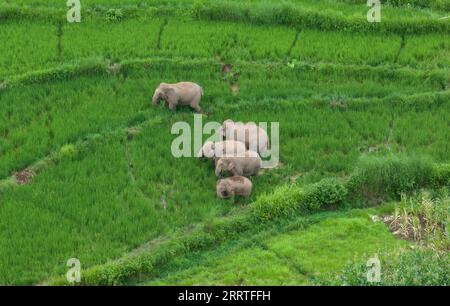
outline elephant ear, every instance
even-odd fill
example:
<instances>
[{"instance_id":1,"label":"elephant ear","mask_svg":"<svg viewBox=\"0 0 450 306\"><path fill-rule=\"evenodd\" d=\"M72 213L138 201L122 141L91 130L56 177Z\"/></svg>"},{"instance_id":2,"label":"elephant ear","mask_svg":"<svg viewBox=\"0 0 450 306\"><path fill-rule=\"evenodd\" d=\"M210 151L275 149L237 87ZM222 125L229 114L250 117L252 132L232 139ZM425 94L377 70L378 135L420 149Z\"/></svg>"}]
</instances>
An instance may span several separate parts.
<instances>
[{"instance_id":1,"label":"elephant ear","mask_svg":"<svg viewBox=\"0 0 450 306\"><path fill-rule=\"evenodd\" d=\"M175 101L176 99L176 94L174 89L169 87L165 87L163 91L164 91L164 95L165 95L167 100L170 101Z\"/></svg>"}]
</instances>

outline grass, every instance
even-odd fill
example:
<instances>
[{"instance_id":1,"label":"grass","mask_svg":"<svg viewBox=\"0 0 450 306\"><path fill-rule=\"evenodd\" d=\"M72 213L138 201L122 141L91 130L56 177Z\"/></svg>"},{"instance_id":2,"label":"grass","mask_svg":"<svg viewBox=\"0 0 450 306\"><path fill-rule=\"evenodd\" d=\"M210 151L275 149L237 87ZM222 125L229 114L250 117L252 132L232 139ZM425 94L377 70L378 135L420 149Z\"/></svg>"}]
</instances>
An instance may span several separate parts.
<instances>
[{"instance_id":1,"label":"grass","mask_svg":"<svg viewBox=\"0 0 450 306\"><path fill-rule=\"evenodd\" d=\"M0 284L33 284L56 280L67 271L67 258L80 258L87 284L114 284L142 282L148 284L311 284L330 273L338 274L349 259L362 260L379 250L395 251L406 242L396 240L383 224L373 223L366 214L386 210L341 210L374 202L374 195L388 200L424 187L448 186L448 164L449 62L448 26L436 19L446 14L444 6L415 1L412 8L394 4L383 6L384 25L374 26L365 24L366 5L347 1L292 1L288 3L269 1L246 2L230 1L83 1L83 23L74 24L61 23L66 7L58 1L4 1L0 5L0 55L0 237ZM170 153L172 123L182 120L192 125L193 116L189 108L181 108L175 113L149 105L153 90L161 82L188 80L199 82L206 91L201 105L208 115L203 121L280 121L281 166L252 179L255 187L248 206L216 199L213 165L193 159L174 159ZM35 174L29 184L17 186L14 173L26 169ZM107 21L106 14L111 6L123 8L123 20ZM222 71L227 63L232 70Z\"/></svg>"},{"instance_id":2,"label":"grass","mask_svg":"<svg viewBox=\"0 0 450 306\"><path fill-rule=\"evenodd\" d=\"M398 139L398 150L403 150L411 142L415 142L430 154L439 153L440 160L445 161L447 146L445 128L438 134L434 132L436 124L445 125L444 113L448 106L439 95L433 98L435 102L430 101L430 112L422 114L397 106L366 104L361 112L359 103L346 102L351 96L369 99L387 94L390 88L375 74L366 76L368 86L362 88L350 77L343 79L348 73L335 70L333 78L327 68L324 72L313 70L302 72L282 66L269 71L263 68L246 66L239 81L240 93L238 97L233 97L227 83L221 80L220 66L204 62L190 64L150 61L147 68L131 69L125 77L114 77L103 72L98 76L86 76L67 81L44 84L39 83L0 92L2 106L5 110L0 121L1 147L0 177L4 177L27 166L65 143L73 142L88 134L114 129L155 115L161 111L150 106L150 95L161 79L173 82L182 79L191 79L201 83L207 92L204 101L207 112L213 113L222 108L232 107L220 116L210 118L221 122L231 116L241 120L278 121L282 123L286 140L310 135L311 143L286 143L286 157L297 160L300 156L293 153L299 149L304 164L311 168L314 162L314 156L306 154L308 149L321 150L325 156L334 148L346 155L349 147L364 146L363 151L372 145L383 145L388 136L388 128L392 115L398 110L400 123L405 115L409 121L433 120L435 125L426 127L418 135L412 126L393 130L393 136ZM425 84L418 78L413 78L404 84L405 94L436 89L439 85ZM239 103L244 110L259 104L273 109L272 119L264 115L264 109L250 117L243 116L239 109L233 109L232 103ZM282 112L283 107L269 101L274 97L284 97L296 105L291 114ZM334 82L334 89L321 90L322 105L309 105L301 101L314 97L316 90ZM330 106L335 99L342 100L347 106L340 111ZM324 116L330 119L326 125L317 127L316 120ZM290 122L293 116L305 124L298 128ZM315 145L315 133L323 134L325 138ZM348 93L342 98L334 97L336 91ZM350 134L356 137L342 142L335 139L343 139ZM378 117L368 120L371 112L378 112ZM286 76L290 76L288 83L291 87L284 87ZM400 84L390 84L400 93ZM342 171L342 167L337 166L327 170ZM371 135L365 135L365 130L370 130ZM258 91L262 87L267 89L263 92ZM357 126L358 133L354 131L353 126ZM393 138L391 146L397 145ZM302 83L302 87L297 87L298 82ZM198 69L192 70L193 64Z\"/></svg>"},{"instance_id":3,"label":"grass","mask_svg":"<svg viewBox=\"0 0 450 306\"><path fill-rule=\"evenodd\" d=\"M447 192L441 192L434 195L428 192L423 192L419 194L409 197L404 195L400 204L396 208L392 218L389 222L389 227L396 232L398 236L408 239L412 239L420 242L427 247L438 252L450 250L450 237L449 239L450 230L448 227L450 207L449 197Z\"/></svg>"},{"instance_id":4,"label":"grass","mask_svg":"<svg viewBox=\"0 0 450 306\"><path fill-rule=\"evenodd\" d=\"M449 255L436 253L430 250L423 249L413 250L414 251L402 250L394 251L390 253L383 254L380 261L383 268L381 281L376 283L368 283L365 276L367 270L365 264L357 262L347 265L343 270L342 274L338 276L325 281L318 282L318 284L327 285L342 285L365 286L371 285L390 286L448 286L449 274L448 264L450 259Z\"/></svg>"},{"instance_id":5,"label":"grass","mask_svg":"<svg viewBox=\"0 0 450 306\"><path fill-rule=\"evenodd\" d=\"M232 205L215 199L213 171L210 166L192 159L178 160L167 158L172 137L169 133L171 124L180 120L192 121L192 114L186 108L174 115L167 110L150 107L149 100L151 90L161 78L170 79L174 71L191 79L198 77L208 92L204 100L205 109L211 113L209 120L221 121L227 118L238 120L277 121L281 122L281 159L284 167L255 179L254 198L295 176L302 185L330 175L341 175L349 172L361 153L361 147L386 140L392 114L399 116L424 116L414 109L406 111L404 106L393 104L389 101L373 103L367 98L346 101L345 109L333 108L331 96L311 101L293 98L281 103L273 103L273 97L258 102L251 98L259 95L254 89L266 83L267 73L256 68L242 76L240 97L234 98L215 67L192 70L190 65L173 67L169 72L167 62L155 63L148 69L129 69L127 78L104 76L89 76L46 84L39 83L10 89L1 94L10 116L5 118L3 129L8 131L8 137L2 140L11 146L3 146L2 166L4 178L13 171L23 169L37 159L68 143L76 142L87 134L119 130L157 116L162 116L162 122L153 127L146 126L129 142L123 132L116 133L94 143L92 149L81 152L72 159L66 159L38 175L30 185L4 190L1 195L0 214L5 235L2 240L8 247L2 248L2 283L36 283L64 272L64 258L77 257L88 267L119 257L145 242L170 233L174 230L230 212ZM430 126L430 132L416 135L426 137L426 145L422 147L403 143L399 151L393 138L390 149L399 152L430 152L438 160L447 161L446 157L438 154L444 151L447 143L432 140L446 137L445 128L441 134L431 132L435 128ZM441 103L438 95L426 116L434 113L433 121L446 123L442 114L448 107L448 102ZM300 87L295 93L265 85L274 97L285 95L311 96L311 88ZM283 68L273 73L281 84L286 73L297 75L290 68ZM327 78L320 73L309 74L311 87L319 86L316 81ZM29 261L42 263L29 270L25 267ZM395 135L407 133L416 126L408 126L408 130L395 130ZM31 107L26 104L28 94L37 103ZM164 211L161 200L164 194L169 207ZM382 148L377 152L365 153L377 155L382 154L389 148ZM202 77L205 73L214 76L210 81ZM348 124L344 116L351 117L355 124ZM54 219L64 220L54 227ZM34 233L31 237L24 235L32 229ZM16 237L13 244L5 237ZM373 118L377 112L376 123L366 118ZM31 220L45 220L38 224ZM25 203L34 203L32 209ZM372 130L372 126L379 126L378 130Z\"/></svg>"},{"instance_id":6,"label":"grass","mask_svg":"<svg viewBox=\"0 0 450 306\"><path fill-rule=\"evenodd\" d=\"M264 231L253 234L242 235L236 242L226 244L213 250L178 259L158 277L145 283L149 285L286 285L312 284L314 280L328 274L338 273L348 262L371 256L382 250L395 250L407 244L392 237L384 225L373 223L368 216L372 209L335 213L326 213L309 217L304 220L291 220L288 225L271 225ZM264 261L264 265L259 264Z\"/></svg>"},{"instance_id":7,"label":"grass","mask_svg":"<svg viewBox=\"0 0 450 306\"><path fill-rule=\"evenodd\" d=\"M323 31L305 28L294 29L282 26L241 24L222 22L193 21L189 18L148 18L142 17L113 22L93 17L86 17L85 21L78 24L72 24L34 20L8 21L2 24L0 35L6 38L0 49L3 55L0 61L0 78L46 67L56 66L62 63L75 63L86 58L105 58L115 61L132 58L143 58L151 56L197 58L213 58L219 54L224 62L269 60L274 61L294 60L310 63L338 63L356 65L391 65L395 67L409 67L423 69L449 69L448 55L450 51L448 33L433 33L421 35L402 35L392 34L368 33L350 33L335 31ZM195 44L191 41L195 36ZM126 34L132 32L132 37Z\"/></svg>"}]
</instances>

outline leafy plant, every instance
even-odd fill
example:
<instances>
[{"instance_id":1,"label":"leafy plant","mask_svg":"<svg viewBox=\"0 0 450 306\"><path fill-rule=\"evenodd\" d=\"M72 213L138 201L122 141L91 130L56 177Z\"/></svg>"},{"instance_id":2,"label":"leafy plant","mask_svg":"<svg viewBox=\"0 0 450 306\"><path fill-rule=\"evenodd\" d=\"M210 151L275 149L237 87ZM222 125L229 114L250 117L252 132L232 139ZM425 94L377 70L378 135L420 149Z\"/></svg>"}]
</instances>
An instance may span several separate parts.
<instances>
[{"instance_id":1,"label":"leafy plant","mask_svg":"<svg viewBox=\"0 0 450 306\"><path fill-rule=\"evenodd\" d=\"M342 274L335 276L329 276L328 279L320 279L317 283L323 285L340 285L363 286L449 286L450 272L448 268L450 257L449 253L437 253L433 251L425 249L416 249L414 250L402 250L396 253L388 253L381 256L381 278L380 282L369 282L367 276L368 269L365 262L350 263L343 269Z\"/></svg>"},{"instance_id":2,"label":"leafy plant","mask_svg":"<svg viewBox=\"0 0 450 306\"><path fill-rule=\"evenodd\" d=\"M124 14L122 9L109 9L106 13L106 19L109 21L120 21L124 18Z\"/></svg>"}]
</instances>

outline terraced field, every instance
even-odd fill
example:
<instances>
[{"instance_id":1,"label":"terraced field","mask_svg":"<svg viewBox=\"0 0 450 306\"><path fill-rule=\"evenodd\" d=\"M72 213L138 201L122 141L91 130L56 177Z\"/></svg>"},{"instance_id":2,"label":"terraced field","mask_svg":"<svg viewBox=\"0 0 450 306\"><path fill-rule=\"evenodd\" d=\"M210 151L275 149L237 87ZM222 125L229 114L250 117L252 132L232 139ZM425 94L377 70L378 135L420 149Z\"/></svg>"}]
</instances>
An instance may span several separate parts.
<instances>
[{"instance_id":1,"label":"terraced field","mask_svg":"<svg viewBox=\"0 0 450 306\"><path fill-rule=\"evenodd\" d=\"M411 1L412 7L395 0L382 8L382 23L373 25L364 20L368 7L357 1L188 1L82 0L82 21L76 25L65 22L65 1L0 1L0 197L0 284L66 284L67 259L78 258L82 264L82 284L193 284L266 285L323 284L348 272L347 264L366 260L374 254L391 254L420 243L398 239L383 222L376 222L369 216L394 214L402 196L426 189L438 198L447 199L450 180L450 30L448 1ZM280 123L280 165L253 178L254 189L248 204L219 200L215 193L216 180L211 164L192 158L173 158L171 126L181 120L193 125L194 116L189 108L180 108L176 113L151 105L151 95L160 82L184 81L198 82L204 89L202 122L226 120ZM448 284L448 270L437 280L431 278L430 283ZM444 201L443 221L449 219L449 203ZM449 240L446 222L440 242ZM434 252L448 261L448 248L444 253Z\"/></svg>"}]
</instances>

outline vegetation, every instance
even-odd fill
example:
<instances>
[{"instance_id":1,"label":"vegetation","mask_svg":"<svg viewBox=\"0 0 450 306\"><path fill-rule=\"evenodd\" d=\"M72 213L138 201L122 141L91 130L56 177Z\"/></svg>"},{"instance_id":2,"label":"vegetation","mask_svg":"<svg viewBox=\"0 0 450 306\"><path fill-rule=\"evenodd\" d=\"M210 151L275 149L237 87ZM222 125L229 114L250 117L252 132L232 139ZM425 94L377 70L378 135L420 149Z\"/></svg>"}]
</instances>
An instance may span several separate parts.
<instances>
[{"instance_id":1,"label":"vegetation","mask_svg":"<svg viewBox=\"0 0 450 306\"><path fill-rule=\"evenodd\" d=\"M324 277L317 283L329 285L405 285L411 286L428 285L448 285L450 273L448 265L450 259L448 251L450 250L449 227L450 206L447 189L432 193L423 191L411 197L403 196L401 202L396 206L392 214L381 219L397 237L419 242L410 250L403 248L394 251L386 252L380 255L382 272L380 282L369 282L366 277L368 269L366 263L358 262L349 263L343 269L341 275Z\"/></svg>"},{"instance_id":2,"label":"vegetation","mask_svg":"<svg viewBox=\"0 0 450 306\"><path fill-rule=\"evenodd\" d=\"M393 0L384 8L382 25L365 22L366 4L355 1L183 1L177 0L155 1L83 1L82 23L65 23L65 2L36 0L18 1L2 0L0 6L0 118L0 284L65 284L66 261L74 256L82 262L82 284L329 284L366 284L355 276L362 274L366 258L374 254L401 254L393 261L386 255L386 284L448 284L448 274L443 268L448 255L448 196L441 190L449 187L450 175L448 115L450 111L449 72L449 24L445 19L446 2L434 1L411 1L412 7ZM215 192L216 179L210 163L191 158L176 159L171 156L171 125L181 120L193 125L191 109L182 107L175 113L161 107L150 106L153 90L161 81L175 82L185 80L198 82L204 89L202 122L232 120L280 123L280 165L253 178L254 188L248 206L217 199ZM411 224L408 229L428 232L419 239L406 241L397 233L398 224ZM371 221L370 214L394 216L394 225ZM420 246L426 250L404 251L409 245ZM268 263L263 270L258 267L259 262ZM416 194L425 187L430 193Z\"/></svg>"},{"instance_id":3,"label":"vegetation","mask_svg":"<svg viewBox=\"0 0 450 306\"><path fill-rule=\"evenodd\" d=\"M232 243L227 243L217 249L206 252L197 252L185 258L176 259L153 280L143 283L150 285L202 285L206 284L221 285L284 285L315 284L317 280L329 273L340 271L347 263L357 258L368 258L380 250L397 250L406 244L392 237L383 225L371 222L367 215L370 210L360 211L316 214L308 217L298 218L269 227L256 233L246 233ZM264 261L264 265L258 264Z\"/></svg>"}]
</instances>

